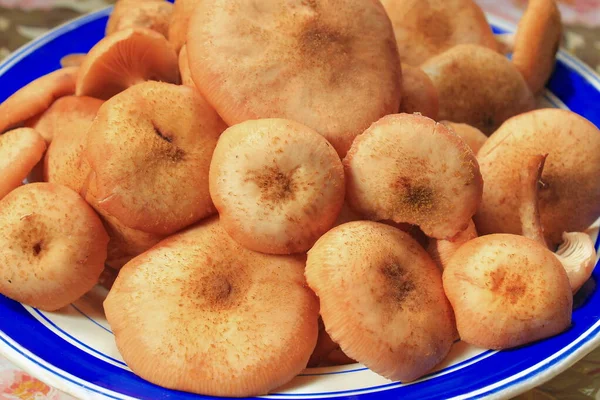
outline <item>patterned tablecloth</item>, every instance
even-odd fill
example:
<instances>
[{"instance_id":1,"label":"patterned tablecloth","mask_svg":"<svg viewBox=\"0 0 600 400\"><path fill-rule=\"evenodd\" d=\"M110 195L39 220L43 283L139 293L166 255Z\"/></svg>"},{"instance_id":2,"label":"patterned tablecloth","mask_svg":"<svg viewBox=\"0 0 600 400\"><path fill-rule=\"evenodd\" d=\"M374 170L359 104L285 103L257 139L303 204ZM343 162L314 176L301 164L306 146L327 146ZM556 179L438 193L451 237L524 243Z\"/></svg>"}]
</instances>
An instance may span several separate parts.
<instances>
[{"instance_id":1,"label":"patterned tablecloth","mask_svg":"<svg viewBox=\"0 0 600 400\"><path fill-rule=\"evenodd\" d=\"M0 60L17 48L51 28L80 15L109 5L114 0L0 0ZM600 73L600 0L563 0L560 5L565 27L564 48L574 54ZM600 349L598 349L564 373L538 388L518 397L519 400L540 399L559 399L563 400L590 399L600 399ZM69 400L73 398L41 382L25 373L0 356L0 399L53 400ZM526 0L477 0L484 9L508 20L517 21L521 14Z\"/></svg>"}]
</instances>

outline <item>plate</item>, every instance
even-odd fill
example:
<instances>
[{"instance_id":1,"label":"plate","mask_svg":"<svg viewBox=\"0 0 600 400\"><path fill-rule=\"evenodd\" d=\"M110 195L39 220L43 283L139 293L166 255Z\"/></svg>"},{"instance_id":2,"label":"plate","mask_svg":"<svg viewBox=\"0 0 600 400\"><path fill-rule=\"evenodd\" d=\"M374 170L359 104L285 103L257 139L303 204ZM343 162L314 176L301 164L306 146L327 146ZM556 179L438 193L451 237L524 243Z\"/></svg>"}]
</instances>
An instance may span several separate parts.
<instances>
[{"instance_id":1,"label":"plate","mask_svg":"<svg viewBox=\"0 0 600 400\"><path fill-rule=\"evenodd\" d=\"M566 369L600 344L600 292L595 289L595 281L600 278L600 268L596 268L592 278L577 297L571 328L558 336L516 349L500 352L476 348L461 342L455 343L448 359L433 372L416 382L405 384L386 380L359 364L337 367L307 369L290 383L264 398L274 399L339 398L366 400L377 398L430 399L439 398L510 398L544 382ZM12 362L50 385L83 399L198 399L207 397L165 389L144 381L129 370L118 353L112 333L103 313L102 304L106 291L98 286L75 303L58 312L48 313L18 303L0 295L0 352ZM110 7L67 23L26 45L8 57L0 66L0 102L33 79L59 68L59 59L66 54L86 52L102 38ZM578 60L561 51L558 57L558 64L541 105L571 109L600 127L600 77ZM490 20L496 32L508 32L515 28L491 15ZM597 228L590 231L598 249Z\"/></svg>"}]
</instances>

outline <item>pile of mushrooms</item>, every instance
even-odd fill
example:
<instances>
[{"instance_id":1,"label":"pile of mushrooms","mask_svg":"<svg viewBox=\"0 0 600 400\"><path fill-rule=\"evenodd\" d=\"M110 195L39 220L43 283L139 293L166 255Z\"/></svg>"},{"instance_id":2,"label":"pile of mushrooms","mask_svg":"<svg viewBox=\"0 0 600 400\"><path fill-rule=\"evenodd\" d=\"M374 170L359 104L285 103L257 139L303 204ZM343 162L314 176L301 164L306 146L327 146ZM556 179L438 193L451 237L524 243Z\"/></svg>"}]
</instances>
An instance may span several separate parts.
<instances>
[{"instance_id":1,"label":"pile of mushrooms","mask_svg":"<svg viewBox=\"0 0 600 400\"><path fill-rule=\"evenodd\" d=\"M109 291L103 306L121 355L134 373L163 387L214 396L255 396L275 391L304 370L359 362L390 380L414 381L431 372L446 359L456 338L483 348L508 349L559 334L570 327L574 296L594 272L597 251L586 230L600 215L600 132L590 121L568 110L534 109L553 68L560 38L560 14L554 0L531 0L515 35L495 36L474 0L211 0L176 0L174 6L161 0L118 0L106 28L106 36L86 54L64 55L61 68L28 84L0 104L0 294L47 311L57 312L99 284Z\"/></svg>"}]
</instances>

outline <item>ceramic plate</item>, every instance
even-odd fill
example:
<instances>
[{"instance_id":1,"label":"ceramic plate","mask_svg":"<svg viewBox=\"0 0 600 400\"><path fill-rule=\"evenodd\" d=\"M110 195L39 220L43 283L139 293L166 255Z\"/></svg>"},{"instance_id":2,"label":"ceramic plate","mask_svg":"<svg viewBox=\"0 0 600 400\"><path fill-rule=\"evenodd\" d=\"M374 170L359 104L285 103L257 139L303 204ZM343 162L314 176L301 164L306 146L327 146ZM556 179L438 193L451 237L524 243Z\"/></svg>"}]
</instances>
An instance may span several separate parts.
<instances>
[{"instance_id":1,"label":"ceramic plate","mask_svg":"<svg viewBox=\"0 0 600 400\"><path fill-rule=\"evenodd\" d=\"M600 267L578 297L571 328L558 336L510 351L494 351L472 347L462 342L456 342L447 360L434 371L420 380L409 384L388 381L359 364L306 370L291 382L267 397L277 399L327 398L338 397L365 400L376 398L430 399L443 397L459 399L484 397L509 398L540 384L566 369L600 344L600 292L596 291L594 280L600 278ZM117 399L141 398L146 399L196 399L204 397L157 387L134 375L128 368L117 351L112 333L103 313L102 304L106 292L98 287L78 301L60 312L48 313L20 304L0 295L0 353L17 365L49 384L80 398ZM105 9L65 24L21 48L0 64L0 102L33 79L59 68L59 58L70 53L87 52L104 34L104 28L111 9ZM579 61L562 52L542 105L571 109L600 126L600 78ZM515 28L490 16L496 32L510 31ZM591 230L597 248L597 230Z\"/></svg>"}]
</instances>

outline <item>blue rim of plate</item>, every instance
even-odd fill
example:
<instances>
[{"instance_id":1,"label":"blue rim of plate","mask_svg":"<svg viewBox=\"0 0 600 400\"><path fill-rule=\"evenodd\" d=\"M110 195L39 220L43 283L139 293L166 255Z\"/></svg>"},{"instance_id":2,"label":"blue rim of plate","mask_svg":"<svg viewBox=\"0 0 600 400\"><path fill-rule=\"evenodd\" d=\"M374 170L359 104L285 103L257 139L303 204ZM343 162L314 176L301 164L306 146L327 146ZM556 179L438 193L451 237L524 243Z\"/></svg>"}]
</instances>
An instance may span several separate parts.
<instances>
[{"instance_id":1,"label":"blue rim of plate","mask_svg":"<svg viewBox=\"0 0 600 400\"><path fill-rule=\"evenodd\" d=\"M307 395L277 394L267 397L284 399L333 397L364 400L401 397L406 399L465 398L508 398L540 384L564 370L596 347L600 342L600 300L600 292L595 291L573 314L573 324L569 330L557 336L517 349L488 354L472 364L466 363L459 373L450 372L426 381L402 385L395 383L357 390L319 393ZM23 305L0 295L0 352L16 364L36 373L45 382L80 397L123 399L137 398L150 399L189 399L212 398L162 388L145 381L129 371L107 363L60 338L43 325ZM70 53L87 52L91 46L103 37L106 20L111 7L66 23L17 50L0 64L0 102L32 80L58 68L60 57ZM562 51L558 57L556 70L548 85L551 92L547 98L557 105L563 104L600 127L600 78L589 67ZM514 31L514 25L490 16L495 33ZM600 277L600 269L595 269L593 277L597 282ZM600 238L595 242L598 248Z\"/></svg>"}]
</instances>

